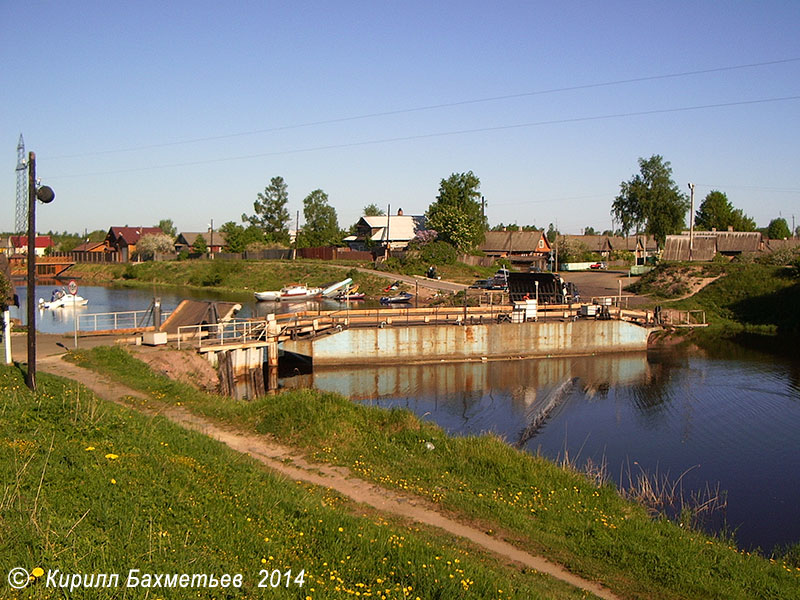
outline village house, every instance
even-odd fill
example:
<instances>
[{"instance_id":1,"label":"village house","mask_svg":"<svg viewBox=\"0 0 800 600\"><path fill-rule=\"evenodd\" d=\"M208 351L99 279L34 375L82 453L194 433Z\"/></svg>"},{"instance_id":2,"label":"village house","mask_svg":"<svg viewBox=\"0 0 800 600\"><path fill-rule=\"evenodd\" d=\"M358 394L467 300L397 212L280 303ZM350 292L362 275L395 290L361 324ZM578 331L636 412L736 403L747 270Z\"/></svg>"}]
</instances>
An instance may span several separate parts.
<instances>
[{"instance_id":1,"label":"village house","mask_svg":"<svg viewBox=\"0 0 800 600\"><path fill-rule=\"evenodd\" d=\"M118 252L119 262L129 262L136 252L136 245L141 237L144 235L163 234L162 230L157 227L111 227L108 232L105 241L107 247Z\"/></svg>"},{"instance_id":2,"label":"village house","mask_svg":"<svg viewBox=\"0 0 800 600\"><path fill-rule=\"evenodd\" d=\"M177 237L174 244L176 253L180 253L184 250L191 253L197 239L202 236L206 244L209 253L214 254L222 252L227 243L226 238L226 234L217 230L211 230L204 232L181 232Z\"/></svg>"},{"instance_id":3,"label":"village house","mask_svg":"<svg viewBox=\"0 0 800 600\"><path fill-rule=\"evenodd\" d=\"M533 231L488 231L480 248L486 255L496 258L506 258L513 263L524 264L541 269L545 269L551 250L551 246L544 232L539 230Z\"/></svg>"},{"instance_id":4,"label":"village house","mask_svg":"<svg viewBox=\"0 0 800 600\"><path fill-rule=\"evenodd\" d=\"M392 250L404 250L414 238L418 232L425 229L425 217L421 215L414 216L404 215L401 208L396 215L388 216L364 216L360 218L355 227L356 231L355 235L348 236L344 240L352 250L370 250L377 247Z\"/></svg>"},{"instance_id":5,"label":"village house","mask_svg":"<svg viewBox=\"0 0 800 600\"><path fill-rule=\"evenodd\" d=\"M656 255L658 251L658 245L653 235L637 234L629 236L608 236L608 242L612 251L622 251L631 252L635 258L635 264L640 265L645 263L648 257Z\"/></svg>"},{"instance_id":6,"label":"village house","mask_svg":"<svg viewBox=\"0 0 800 600\"><path fill-rule=\"evenodd\" d=\"M744 254L760 252L767 249L761 233L757 232L738 232L729 227L729 231L694 231L690 250L690 235L686 230L679 235L670 235L666 237L664 252L662 256L663 260L686 261L711 261L718 254L729 257L735 257Z\"/></svg>"},{"instance_id":7,"label":"village house","mask_svg":"<svg viewBox=\"0 0 800 600\"><path fill-rule=\"evenodd\" d=\"M9 249L11 254L27 254L28 250L28 237L25 235L21 235L17 236L9 236ZM55 244L50 236L43 236L37 235L34 240L36 256L44 256L48 248L54 248Z\"/></svg>"}]
</instances>

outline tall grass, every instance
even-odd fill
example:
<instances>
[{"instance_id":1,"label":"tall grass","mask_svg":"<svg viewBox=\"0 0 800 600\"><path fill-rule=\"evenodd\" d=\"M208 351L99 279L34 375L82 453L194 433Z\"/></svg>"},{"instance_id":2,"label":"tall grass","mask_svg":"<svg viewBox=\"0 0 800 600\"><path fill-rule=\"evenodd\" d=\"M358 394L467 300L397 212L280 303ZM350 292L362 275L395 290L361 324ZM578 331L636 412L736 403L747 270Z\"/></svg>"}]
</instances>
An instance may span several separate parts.
<instances>
[{"instance_id":1,"label":"tall grass","mask_svg":"<svg viewBox=\"0 0 800 600\"><path fill-rule=\"evenodd\" d=\"M417 495L464 519L478 521L485 530L500 535L533 552L545 554L589 578L601 581L624 596L645 598L793 598L800 592L800 571L741 552L727 540L713 538L650 515L641 505L621 499L615 487L607 483L599 485L581 474L511 448L503 440L490 436L451 438L433 424L421 422L409 412L357 405L336 394L309 391L286 392L247 404L201 393L155 374L120 349L98 349L72 357L80 363L112 374L127 384L145 390L166 402L180 402L194 411L248 431L257 430L304 451L314 460L348 467L354 475L386 487Z\"/></svg>"},{"instance_id":2,"label":"tall grass","mask_svg":"<svg viewBox=\"0 0 800 600\"><path fill-rule=\"evenodd\" d=\"M40 373L36 395L25 389L21 374L14 368L0 366L0 554L5 577L12 566L82 574L119 573L123 584L129 568L148 573L242 573L243 589L218 590L152 589L79 589L71 593L46 587L46 577L38 578L16 596L5 587L2 598L270 598L317 599L340 598L580 598L585 596L567 585L533 573L522 573L447 536L366 511L332 492L285 479L200 434L184 430L161 418L153 418L103 401L76 384ZM290 585L259 590L262 570L294 573ZM300 588L293 579L305 569L304 585Z\"/></svg>"}]
</instances>

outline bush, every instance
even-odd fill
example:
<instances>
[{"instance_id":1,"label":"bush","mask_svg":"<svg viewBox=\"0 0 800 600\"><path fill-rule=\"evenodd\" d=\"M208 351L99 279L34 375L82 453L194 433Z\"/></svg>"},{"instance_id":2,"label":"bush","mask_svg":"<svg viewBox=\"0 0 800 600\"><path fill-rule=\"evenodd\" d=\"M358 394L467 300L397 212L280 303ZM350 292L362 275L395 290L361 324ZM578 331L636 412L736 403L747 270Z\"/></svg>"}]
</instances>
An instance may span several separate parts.
<instances>
[{"instance_id":1,"label":"bush","mask_svg":"<svg viewBox=\"0 0 800 600\"><path fill-rule=\"evenodd\" d=\"M437 241L426 244L420 251L419 255L421 262L437 265L444 265L456 263L458 258L458 252L454 246L442 241Z\"/></svg>"}]
</instances>

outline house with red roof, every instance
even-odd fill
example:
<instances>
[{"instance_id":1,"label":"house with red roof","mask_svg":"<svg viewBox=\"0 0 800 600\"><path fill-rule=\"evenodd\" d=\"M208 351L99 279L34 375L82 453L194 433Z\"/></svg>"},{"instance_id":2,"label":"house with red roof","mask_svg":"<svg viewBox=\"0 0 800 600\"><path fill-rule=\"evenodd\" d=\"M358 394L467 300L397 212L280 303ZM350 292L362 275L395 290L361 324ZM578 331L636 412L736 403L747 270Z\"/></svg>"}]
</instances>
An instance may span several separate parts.
<instances>
[{"instance_id":1,"label":"house with red roof","mask_svg":"<svg viewBox=\"0 0 800 600\"><path fill-rule=\"evenodd\" d=\"M162 230L158 227L111 227L106 237L105 242L109 249L117 251L120 258L120 262L129 262L131 258L136 252L136 245L142 236L146 235L163 234Z\"/></svg>"},{"instance_id":2,"label":"house with red roof","mask_svg":"<svg viewBox=\"0 0 800 600\"><path fill-rule=\"evenodd\" d=\"M27 254L28 250L28 237L25 235L20 235L16 236L10 236L10 254ZM50 236L39 236L37 235L34 240L36 256L44 256L46 252L47 248L54 248L55 244Z\"/></svg>"}]
</instances>

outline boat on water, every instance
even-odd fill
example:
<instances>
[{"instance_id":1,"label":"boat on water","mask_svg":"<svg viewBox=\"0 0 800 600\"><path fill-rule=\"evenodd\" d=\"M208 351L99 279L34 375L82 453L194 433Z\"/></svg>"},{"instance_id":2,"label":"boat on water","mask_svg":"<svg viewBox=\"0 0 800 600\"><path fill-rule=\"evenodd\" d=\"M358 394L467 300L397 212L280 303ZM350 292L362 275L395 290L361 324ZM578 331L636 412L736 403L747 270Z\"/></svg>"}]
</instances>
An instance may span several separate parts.
<instances>
[{"instance_id":1,"label":"boat on water","mask_svg":"<svg viewBox=\"0 0 800 600\"><path fill-rule=\"evenodd\" d=\"M312 299L321 297L322 292L322 288L316 287L311 287L301 284L295 284L281 288L278 301L300 301Z\"/></svg>"},{"instance_id":2,"label":"boat on water","mask_svg":"<svg viewBox=\"0 0 800 600\"><path fill-rule=\"evenodd\" d=\"M380 303L383 304L408 303L413 299L414 295L408 292L403 291L393 296L385 296L380 298Z\"/></svg>"},{"instance_id":3,"label":"boat on water","mask_svg":"<svg viewBox=\"0 0 800 600\"><path fill-rule=\"evenodd\" d=\"M42 298L40 298L38 303L40 308L47 309L52 309L68 307L78 307L88 305L88 300L76 294L73 294L64 289L57 289L52 292L51 301L46 301Z\"/></svg>"},{"instance_id":4,"label":"boat on water","mask_svg":"<svg viewBox=\"0 0 800 600\"><path fill-rule=\"evenodd\" d=\"M365 297L365 293L361 292L358 292L359 286L360 285L356 284L351 286L346 286L345 289L336 294L333 298L338 301L342 301L363 300Z\"/></svg>"},{"instance_id":5,"label":"boat on water","mask_svg":"<svg viewBox=\"0 0 800 600\"><path fill-rule=\"evenodd\" d=\"M274 302L279 300L281 292L280 289L276 291L271 291L255 292L254 295L257 301L266 302Z\"/></svg>"}]
</instances>

